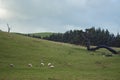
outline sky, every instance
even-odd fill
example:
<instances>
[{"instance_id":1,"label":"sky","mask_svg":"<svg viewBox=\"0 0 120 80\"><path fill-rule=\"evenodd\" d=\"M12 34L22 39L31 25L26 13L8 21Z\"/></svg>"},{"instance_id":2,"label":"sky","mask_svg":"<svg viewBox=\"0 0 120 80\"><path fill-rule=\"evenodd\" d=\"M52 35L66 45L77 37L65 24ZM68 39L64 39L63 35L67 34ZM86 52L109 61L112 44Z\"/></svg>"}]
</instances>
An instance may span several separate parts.
<instances>
[{"instance_id":1,"label":"sky","mask_svg":"<svg viewBox=\"0 0 120 80\"><path fill-rule=\"evenodd\" d=\"M83 29L89 28L94 26L96 28L108 29L111 33L117 34L119 32L120 34L120 0L0 0L0 29L4 31L7 31L7 25L8 23L11 29L11 32L29 33L44 32L65 32L69 30L80 29L80 30Z\"/></svg>"}]
</instances>

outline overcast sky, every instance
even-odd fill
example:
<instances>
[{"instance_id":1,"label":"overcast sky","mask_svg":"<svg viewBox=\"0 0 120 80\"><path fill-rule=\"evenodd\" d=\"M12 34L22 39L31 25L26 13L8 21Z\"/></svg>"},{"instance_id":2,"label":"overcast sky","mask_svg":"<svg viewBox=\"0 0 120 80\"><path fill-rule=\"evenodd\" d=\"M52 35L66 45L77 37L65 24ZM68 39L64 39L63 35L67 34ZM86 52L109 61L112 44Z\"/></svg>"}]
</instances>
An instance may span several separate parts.
<instances>
[{"instance_id":1,"label":"overcast sky","mask_svg":"<svg viewBox=\"0 0 120 80\"><path fill-rule=\"evenodd\" d=\"M39 32L64 32L68 30L78 29L82 29L89 28L93 26L97 27L96 28L100 27L104 29L108 29L110 32L115 33L115 34L119 32L120 34L120 0L0 0L0 29L6 31L7 29L7 25L6 27L7 22L10 26L12 32L20 32L24 33Z\"/></svg>"}]
</instances>

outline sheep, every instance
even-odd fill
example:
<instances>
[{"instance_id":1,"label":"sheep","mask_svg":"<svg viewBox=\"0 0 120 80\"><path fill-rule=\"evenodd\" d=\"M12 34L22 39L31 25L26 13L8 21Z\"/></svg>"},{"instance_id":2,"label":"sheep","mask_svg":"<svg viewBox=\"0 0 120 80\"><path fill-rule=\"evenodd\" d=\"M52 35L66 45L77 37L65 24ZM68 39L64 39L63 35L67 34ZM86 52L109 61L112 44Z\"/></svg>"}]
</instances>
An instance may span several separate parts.
<instances>
[{"instance_id":1,"label":"sheep","mask_svg":"<svg viewBox=\"0 0 120 80\"><path fill-rule=\"evenodd\" d=\"M14 67L14 64L10 64L10 67Z\"/></svg>"},{"instance_id":2,"label":"sheep","mask_svg":"<svg viewBox=\"0 0 120 80\"><path fill-rule=\"evenodd\" d=\"M50 68L54 68L56 66L52 65L52 63L48 63L48 67Z\"/></svg>"},{"instance_id":3,"label":"sheep","mask_svg":"<svg viewBox=\"0 0 120 80\"><path fill-rule=\"evenodd\" d=\"M53 68L56 66L52 65L48 67Z\"/></svg>"},{"instance_id":4,"label":"sheep","mask_svg":"<svg viewBox=\"0 0 120 80\"><path fill-rule=\"evenodd\" d=\"M40 64L43 66L46 64L42 63Z\"/></svg>"},{"instance_id":5,"label":"sheep","mask_svg":"<svg viewBox=\"0 0 120 80\"><path fill-rule=\"evenodd\" d=\"M51 63L48 63L48 66L51 66Z\"/></svg>"},{"instance_id":6,"label":"sheep","mask_svg":"<svg viewBox=\"0 0 120 80\"><path fill-rule=\"evenodd\" d=\"M32 64L28 64L28 67L32 67Z\"/></svg>"}]
</instances>

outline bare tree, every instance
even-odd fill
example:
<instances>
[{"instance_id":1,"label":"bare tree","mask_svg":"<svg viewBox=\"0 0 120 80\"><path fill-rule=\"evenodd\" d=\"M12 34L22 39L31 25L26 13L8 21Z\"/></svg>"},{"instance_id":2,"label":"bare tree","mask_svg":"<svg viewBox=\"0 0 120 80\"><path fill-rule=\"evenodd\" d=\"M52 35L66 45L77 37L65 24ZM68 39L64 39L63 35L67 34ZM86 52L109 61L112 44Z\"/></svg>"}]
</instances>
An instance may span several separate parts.
<instances>
[{"instance_id":1,"label":"bare tree","mask_svg":"<svg viewBox=\"0 0 120 80\"><path fill-rule=\"evenodd\" d=\"M87 41L86 44L87 50L91 51L95 51L101 48L104 48L108 50L114 54L118 54L118 52L112 48L108 46L104 45L99 45L93 48L90 47L90 41Z\"/></svg>"},{"instance_id":2,"label":"bare tree","mask_svg":"<svg viewBox=\"0 0 120 80\"><path fill-rule=\"evenodd\" d=\"M9 24L7 24L8 29L8 33L10 33L11 27L10 29Z\"/></svg>"},{"instance_id":3,"label":"bare tree","mask_svg":"<svg viewBox=\"0 0 120 80\"><path fill-rule=\"evenodd\" d=\"M86 42L86 46L88 51L95 51L101 48L104 48L108 50L114 54L118 54L118 52L112 48L106 45L99 45L93 48L90 47L90 41L83 33L82 36L85 40ZM87 36L89 35L87 34L86 34Z\"/></svg>"}]
</instances>

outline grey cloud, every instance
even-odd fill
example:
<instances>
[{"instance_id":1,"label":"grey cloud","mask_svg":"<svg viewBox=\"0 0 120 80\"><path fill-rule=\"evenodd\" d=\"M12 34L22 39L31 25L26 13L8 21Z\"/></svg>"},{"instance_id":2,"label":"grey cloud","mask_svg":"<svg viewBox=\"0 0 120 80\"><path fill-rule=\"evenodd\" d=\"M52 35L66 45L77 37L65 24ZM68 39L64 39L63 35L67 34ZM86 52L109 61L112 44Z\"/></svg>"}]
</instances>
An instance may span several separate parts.
<instances>
[{"instance_id":1,"label":"grey cloud","mask_svg":"<svg viewBox=\"0 0 120 80\"><path fill-rule=\"evenodd\" d=\"M11 15L12 17L6 20L6 19L1 21L5 21L10 23L10 24L14 26L13 29L13 31L24 32L32 32L49 31L64 32L69 29L81 29L93 26L105 28L110 30L110 31L115 33L120 32L120 27L119 29L120 23L120 18L119 20L120 14L120 9L119 11L120 5L119 6L120 1L118 0L2 0L3 5L2 8L4 8L8 9L11 13L13 15ZM66 28L66 25L70 25L72 26L67 26ZM68 28L69 27L71 28Z\"/></svg>"}]
</instances>

